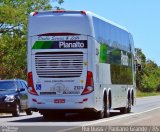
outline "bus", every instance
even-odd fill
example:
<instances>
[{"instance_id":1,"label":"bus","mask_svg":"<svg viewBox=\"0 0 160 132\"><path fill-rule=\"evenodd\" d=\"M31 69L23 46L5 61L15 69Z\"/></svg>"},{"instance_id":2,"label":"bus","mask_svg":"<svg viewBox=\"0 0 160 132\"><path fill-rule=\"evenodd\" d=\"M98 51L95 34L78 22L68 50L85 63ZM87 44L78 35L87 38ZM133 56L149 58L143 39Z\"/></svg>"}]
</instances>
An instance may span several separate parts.
<instances>
[{"instance_id":1,"label":"bus","mask_svg":"<svg viewBox=\"0 0 160 132\"><path fill-rule=\"evenodd\" d=\"M56 11L33 12L29 15L28 36L28 42L27 61L28 77L29 108L36 111L40 112L44 118L48 118L52 116L63 115L70 112L75 113L84 113L92 114L98 118L109 117L111 110L120 110L121 113L129 113L132 107L135 103L136 86L135 81L135 52L133 40L131 33L123 27L91 12L87 11L72 11L58 10Z\"/></svg>"}]
</instances>

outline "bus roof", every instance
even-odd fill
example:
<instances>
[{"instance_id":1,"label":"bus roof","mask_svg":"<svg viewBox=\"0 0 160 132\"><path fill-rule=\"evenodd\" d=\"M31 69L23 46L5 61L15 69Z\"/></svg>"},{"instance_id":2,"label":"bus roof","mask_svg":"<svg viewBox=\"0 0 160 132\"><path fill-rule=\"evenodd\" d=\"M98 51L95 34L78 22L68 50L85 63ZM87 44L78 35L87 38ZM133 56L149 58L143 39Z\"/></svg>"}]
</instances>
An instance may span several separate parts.
<instances>
[{"instance_id":1,"label":"bus roof","mask_svg":"<svg viewBox=\"0 0 160 132\"><path fill-rule=\"evenodd\" d=\"M37 34L42 33L42 30L46 31L45 32L53 30L51 29L45 29L47 25L51 27L51 22L49 21L52 21L52 24L56 22L59 27L62 26L62 25L61 21L60 23L55 20L48 19L50 17L55 16L55 19L59 19L60 16L65 16L70 18L72 17L76 17L79 19L76 20L72 22L77 23L77 27L84 27L82 28L78 28L80 34L89 35L94 35L94 32L92 28L89 28L91 27L86 25L92 23L88 21L92 19L92 17L95 17L103 21L104 21L109 24L116 27L117 28L126 32L129 33L127 29L111 21L100 16L89 11L69 11L61 10L57 10L55 11L48 11L32 12L29 17L29 19L31 19L33 18L34 22L30 22L30 20L29 21L29 26L33 27L31 28L29 28L29 36L39 35ZM73 33L76 29L74 29L74 25L73 26L70 20L72 19L70 19L68 20L64 18L66 24L70 24L73 28L72 30L72 27L65 28L63 25L64 30L65 31L67 31L67 29L71 29ZM56 29L58 26L55 28L54 28L58 33L59 29L56 30ZM39 29L38 26L39 26L42 27L43 29ZM44 28L42 26L42 25L46 25ZM82 15L83 17L85 19L82 19ZM40 24L41 22L45 24ZM38 28L39 32L35 30L37 30ZM80 17L78 18L77 16L78 16ZM44 17L44 19L41 18ZM37 20L35 19L38 18ZM46 23L44 22L47 21ZM87 19L87 23L86 21ZM47 17L48 15L48 18ZM85 17L86 16L88 17ZM37 24L38 22L38 25Z\"/></svg>"},{"instance_id":2,"label":"bus roof","mask_svg":"<svg viewBox=\"0 0 160 132\"><path fill-rule=\"evenodd\" d=\"M90 25L88 15L83 11L63 11L60 10L56 11L48 11L36 12L32 12L29 17L28 35L31 36L33 36L48 33L69 33L78 34L89 35L93 34L92 32L92 28L88 25Z\"/></svg>"},{"instance_id":3,"label":"bus roof","mask_svg":"<svg viewBox=\"0 0 160 132\"><path fill-rule=\"evenodd\" d=\"M100 19L101 20L102 20L112 25L125 31L128 32L128 30L124 27L116 23L105 18L94 13L89 11L86 11L87 14L95 17Z\"/></svg>"}]
</instances>

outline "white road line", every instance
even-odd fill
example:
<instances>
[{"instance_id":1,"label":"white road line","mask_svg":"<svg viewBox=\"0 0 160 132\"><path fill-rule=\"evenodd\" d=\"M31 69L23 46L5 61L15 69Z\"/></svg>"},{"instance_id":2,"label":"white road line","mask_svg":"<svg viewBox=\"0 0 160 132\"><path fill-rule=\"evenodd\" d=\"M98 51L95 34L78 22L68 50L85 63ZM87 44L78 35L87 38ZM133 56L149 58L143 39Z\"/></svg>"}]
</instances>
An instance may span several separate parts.
<instances>
[{"instance_id":1,"label":"white road line","mask_svg":"<svg viewBox=\"0 0 160 132\"><path fill-rule=\"evenodd\" d=\"M81 125L84 126L88 126L97 124L111 121L122 118L131 116L135 115L139 115L145 113L158 109L160 109L160 107L157 107L155 108L141 112L137 113L133 113L124 115L121 115L117 117L113 117L113 119L111 116L111 119L102 119L92 123L88 123L87 125Z\"/></svg>"},{"instance_id":2,"label":"white road line","mask_svg":"<svg viewBox=\"0 0 160 132\"><path fill-rule=\"evenodd\" d=\"M93 121L93 123L88 123L85 125L74 127L62 130L56 132L63 132L71 130L82 127L89 126L102 123L111 121L122 118L131 116L135 115L139 115L145 113L158 109L160 109L160 107L157 107L155 108L141 112L137 113L133 113L125 115L121 115L117 117L112 117L109 119L110 118L102 119L101 119L97 121Z\"/></svg>"},{"instance_id":3,"label":"white road line","mask_svg":"<svg viewBox=\"0 0 160 132\"><path fill-rule=\"evenodd\" d=\"M74 127L70 128L57 131L58 132L64 132L68 131L82 127L83 126L76 126L78 127Z\"/></svg>"}]
</instances>

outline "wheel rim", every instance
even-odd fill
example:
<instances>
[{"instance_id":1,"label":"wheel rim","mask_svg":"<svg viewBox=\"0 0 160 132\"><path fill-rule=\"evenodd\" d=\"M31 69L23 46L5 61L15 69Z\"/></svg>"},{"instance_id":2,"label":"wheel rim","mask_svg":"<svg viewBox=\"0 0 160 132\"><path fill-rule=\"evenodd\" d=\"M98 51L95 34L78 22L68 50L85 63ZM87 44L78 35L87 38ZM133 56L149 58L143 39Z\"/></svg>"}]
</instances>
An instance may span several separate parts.
<instances>
[{"instance_id":1,"label":"wheel rim","mask_svg":"<svg viewBox=\"0 0 160 132\"><path fill-rule=\"evenodd\" d=\"M128 102L128 107L127 111L130 112L131 110L131 99L129 99Z\"/></svg>"},{"instance_id":2,"label":"wheel rim","mask_svg":"<svg viewBox=\"0 0 160 132\"><path fill-rule=\"evenodd\" d=\"M105 117L105 113L106 109L105 101L103 101L103 109L100 113L100 118L104 118Z\"/></svg>"},{"instance_id":3,"label":"wheel rim","mask_svg":"<svg viewBox=\"0 0 160 132\"><path fill-rule=\"evenodd\" d=\"M107 101L106 108L107 106L106 111L106 117L109 117L110 115L110 106L108 98Z\"/></svg>"},{"instance_id":4,"label":"wheel rim","mask_svg":"<svg viewBox=\"0 0 160 132\"><path fill-rule=\"evenodd\" d=\"M110 109L109 100L108 99L104 101L104 117L109 117L110 115Z\"/></svg>"},{"instance_id":5,"label":"wheel rim","mask_svg":"<svg viewBox=\"0 0 160 132\"><path fill-rule=\"evenodd\" d=\"M18 105L16 105L16 114L19 115L20 113L20 106Z\"/></svg>"}]
</instances>

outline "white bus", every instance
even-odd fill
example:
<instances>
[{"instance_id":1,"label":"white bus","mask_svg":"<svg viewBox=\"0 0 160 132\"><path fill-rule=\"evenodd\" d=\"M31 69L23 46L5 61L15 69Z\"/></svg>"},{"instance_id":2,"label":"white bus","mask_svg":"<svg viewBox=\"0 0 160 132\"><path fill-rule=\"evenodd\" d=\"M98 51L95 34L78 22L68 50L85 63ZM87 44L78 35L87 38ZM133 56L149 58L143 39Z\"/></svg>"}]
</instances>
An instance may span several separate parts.
<instances>
[{"instance_id":1,"label":"white bus","mask_svg":"<svg viewBox=\"0 0 160 132\"><path fill-rule=\"evenodd\" d=\"M126 29L116 24L90 12L86 11L61 11L32 12L29 17L28 38L28 61L29 107L33 110L39 111L45 118L49 118L51 116L62 115L69 112L84 112L93 113L98 118L109 117L110 113L110 110L120 110L121 113L126 113L131 111L131 106L134 105L135 99L135 83L134 48L132 36Z\"/></svg>"}]
</instances>

